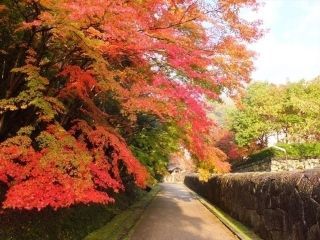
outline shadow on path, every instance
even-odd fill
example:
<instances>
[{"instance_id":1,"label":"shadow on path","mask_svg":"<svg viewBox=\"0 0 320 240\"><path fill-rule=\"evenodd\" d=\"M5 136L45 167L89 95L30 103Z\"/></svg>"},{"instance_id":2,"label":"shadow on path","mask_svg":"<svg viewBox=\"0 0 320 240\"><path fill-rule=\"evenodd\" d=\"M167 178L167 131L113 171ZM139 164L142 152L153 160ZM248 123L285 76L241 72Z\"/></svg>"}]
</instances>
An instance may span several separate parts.
<instances>
[{"instance_id":1,"label":"shadow on path","mask_svg":"<svg viewBox=\"0 0 320 240\"><path fill-rule=\"evenodd\" d=\"M162 189L147 209L144 214L141 220L136 227L131 239L132 240L222 240L232 240L237 239L219 220L196 199L184 185L180 184L170 184L161 184Z\"/></svg>"}]
</instances>

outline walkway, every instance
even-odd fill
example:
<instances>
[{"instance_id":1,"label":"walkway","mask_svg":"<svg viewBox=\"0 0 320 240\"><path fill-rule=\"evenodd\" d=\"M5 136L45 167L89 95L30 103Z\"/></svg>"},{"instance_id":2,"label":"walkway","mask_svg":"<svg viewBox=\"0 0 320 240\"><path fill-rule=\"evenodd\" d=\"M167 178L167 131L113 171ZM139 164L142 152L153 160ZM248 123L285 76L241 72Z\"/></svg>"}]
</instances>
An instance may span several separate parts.
<instances>
[{"instance_id":1,"label":"walkway","mask_svg":"<svg viewBox=\"0 0 320 240\"><path fill-rule=\"evenodd\" d=\"M233 240L238 239L206 208L195 198L191 194L187 188L181 184L161 184L162 189L150 205L146 210L142 218L136 227L131 239L132 240Z\"/></svg>"}]
</instances>

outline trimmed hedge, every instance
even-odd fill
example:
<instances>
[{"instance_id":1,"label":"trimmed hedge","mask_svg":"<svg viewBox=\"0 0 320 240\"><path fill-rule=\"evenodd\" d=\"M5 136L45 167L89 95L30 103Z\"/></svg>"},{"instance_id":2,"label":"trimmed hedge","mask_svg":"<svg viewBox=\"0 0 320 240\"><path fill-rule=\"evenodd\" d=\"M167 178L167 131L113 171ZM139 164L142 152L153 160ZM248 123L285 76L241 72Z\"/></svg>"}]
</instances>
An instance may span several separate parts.
<instances>
[{"instance_id":1,"label":"trimmed hedge","mask_svg":"<svg viewBox=\"0 0 320 240\"><path fill-rule=\"evenodd\" d=\"M233 164L233 166L236 166L241 165L244 163L248 164L250 163L259 162L270 158L283 159L287 158L290 159L304 159L319 158L320 156L320 142L315 142L317 143L310 143L292 144L288 144L280 143L282 144L277 144L277 146L285 149L286 153L282 151L275 148L268 148L261 150L261 151L248 156L248 159L245 161L240 161Z\"/></svg>"},{"instance_id":2,"label":"trimmed hedge","mask_svg":"<svg viewBox=\"0 0 320 240\"><path fill-rule=\"evenodd\" d=\"M305 159L316 158L320 157L320 143L318 142L317 143L313 143L293 144L278 144L278 146L283 148L285 149L287 153L287 157L293 159ZM284 152L276 151L275 154L276 157L281 157L281 158L285 157L285 153Z\"/></svg>"}]
</instances>

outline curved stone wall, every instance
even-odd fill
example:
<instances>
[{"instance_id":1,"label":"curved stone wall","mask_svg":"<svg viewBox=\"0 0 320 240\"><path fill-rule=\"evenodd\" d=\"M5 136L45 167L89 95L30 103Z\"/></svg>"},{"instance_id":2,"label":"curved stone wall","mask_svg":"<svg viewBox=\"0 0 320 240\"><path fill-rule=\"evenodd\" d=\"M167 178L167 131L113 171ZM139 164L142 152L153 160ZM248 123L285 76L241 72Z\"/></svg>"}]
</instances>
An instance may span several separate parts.
<instances>
[{"instance_id":1,"label":"curved stone wall","mask_svg":"<svg viewBox=\"0 0 320 240\"><path fill-rule=\"evenodd\" d=\"M197 176L187 176L185 179L185 184L206 199L222 209L233 217L254 230L262 239L283 240L320 240L320 170L310 170L305 172L251 173L237 173L221 175L215 175L207 182L203 183L199 181Z\"/></svg>"}]
</instances>

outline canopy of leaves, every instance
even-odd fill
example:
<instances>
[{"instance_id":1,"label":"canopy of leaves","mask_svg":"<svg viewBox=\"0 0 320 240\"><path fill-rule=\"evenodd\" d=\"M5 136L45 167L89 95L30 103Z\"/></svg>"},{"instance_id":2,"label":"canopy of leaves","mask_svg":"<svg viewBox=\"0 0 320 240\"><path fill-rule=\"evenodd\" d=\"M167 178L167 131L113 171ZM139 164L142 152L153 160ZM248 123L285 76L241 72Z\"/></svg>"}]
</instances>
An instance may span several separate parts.
<instances>
[{"instance_id":1,"label":"canopy of leaves","mask_svg":"<svg viewBox=\"0 0 320 240\"><path fill-rule=\"evenodd\" d=\"M318 118L318 114L320 110L320 79L317 78L311 81L301 81L297 83L290 83L278 86L265 83L255 83L250 85L239 109L231 112L231 128L234 132L237 143L241 146L249 146L253 143L258 143L261 147L265 147L268 142L268 137L273 136L278 137L279 141L294 143L313 142L319 140L319 133L320 122Z\"/></svg>"},{"instance_id":2,"label":"canopy of leaves","mask_svg":"<svg viewBox=\"0 0 320 240\"><path fill-rule=\"evenodd\" d=\"M140 116L138 119L138 128L140 128L137 132L129 141L130 147L135 155L147 168L151 176L157 180L161 180L164 175L166 175L169 161L171 154L179 150L179 145L181 134L175 126L168 123L167 124L159 123L154 117L150 116Z\"/></svg>"},{"instance_id":3,"label":"canopy of leaves","mask_svg":"<svg viewBox=\"0 0 320 240\"><path fill-rule=\"evenodd\" d=\"M180 138L203 167L225 172L229 166L220 158L221 152L213 146L209 129L214 123L207 116L207 99L216 99L222 90L234 92L248 82L252 69L251 52L245 47L261 35L257 28L259 23L249 23L238 16L241 7L257 8L256 0L218 0L208 4L194 0L176 0L172 1L158 0L23 0L19 1L1 0L0 7L0 181L6 184L7 189L2 207L9 208L41 209L49 206L54 208L65 207L77 203L107 203L113 200L110 193L124 190L124 181L133 181L142 188L148 180L147 170L137 157L153 172L159 171L151 168L162 168L162 157L158 158L151 151L159 152L161 147L171 150L173 145L168 134L174 139L176 130ZM153 116L164 126L162 131L138 128L138 118L144 114ZM169 141L164 145L153 145L151 141ZM129 148L130 141L133 151Z\"/></svg>"}]
</instances>

